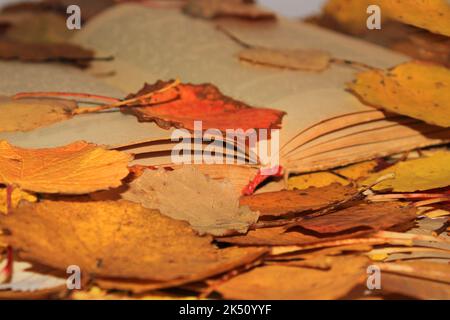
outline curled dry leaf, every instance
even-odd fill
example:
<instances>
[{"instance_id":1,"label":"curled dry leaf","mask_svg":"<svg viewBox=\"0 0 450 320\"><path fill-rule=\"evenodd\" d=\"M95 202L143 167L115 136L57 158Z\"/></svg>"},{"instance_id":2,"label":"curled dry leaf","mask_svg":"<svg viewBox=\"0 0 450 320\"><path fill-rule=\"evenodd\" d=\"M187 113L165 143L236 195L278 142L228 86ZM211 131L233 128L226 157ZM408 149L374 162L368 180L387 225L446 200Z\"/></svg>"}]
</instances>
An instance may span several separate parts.
<instances>
[{"instance_id":1,"label":"curled dry leaf","mask_svg":"<svg viewBox=\"0 0 450 320\"><path fill-rule=\"evenodd\" d=\"M95 145L84 142L77 142L63 147L44 149L25 149L13 146L5 141L0 141L0 183L17 187L23 190L40 193L81 194L117 187L122 184L121 180L129 174L127 166L132 157L126 153L106 150Z\"/></svg>"},{"instance_id":2,"label":"curled dry leaf","mask_svg":"<svg viewBox=\"0 0 450 320\"><path fill-rule=\"evenodd\" d=\"M391 190L395 192L411 192L435 189L450 186L450 171L448 168L450 161L450 151L440 151L428 157L416 159L408 161L400 162L392 166L371 176L360 184L364 186L370 185L381 177L391 173L396 174L393 179L386 180L371 188L378 191L387 190Z\"/></svg>"},{"instance_id":3,"label":"curled dry leaf","mask_svg":"<svg viewBox=\"0 0 450 320\"><path fill-rule=\"evenodd\" d=\"M0 119L0 132L17 131L28 131L68 119L72 117L72 111L76 109L77 105L74 101L53 99L27 99L15 100L4 97L0 97L0 111L2 115Z\"/></svg>"},{"instance_id":4,"label":"curled dry leaf","mask_svg":"<svg viewBox=\"0 0 450 320\"><path fill-rule=\"evenodd\" d=\"M195 17L210 19L222 17L230 17L257 20L267 19L271 20L276 19L275 13L263 9L253 4L252 1L240 0L189 0L187 4L183 7L184 12Z\"/></svg>"},{"instance_id":5,"label":"curled dry leaf","mask_svg":"<svg viewBox=\"0 0 450 320\"><path fill-rule=\"evenodd\" d=\"M217 87L211 84L194 85L192 84L181 84L171 89L157 93L151 99L152 105L146 106L145 101L141 101L136 105L126 106L121 108L121 112L134 114L141 121L153 121L162 128L168 129L172 127L183 128L194 131L194 121L202 121L202 130L213 128L224 131L228 129L241 129L245 131L249 129L275 129L280 128L282 119L285 113L277 110L251 107L242 102L233 99L222 94ZM135 98L161 89L168 86L171 82L159 81L152 85L147 84L136 94L129 95L127 99Z\"/></svg>"},{"instance_id":6,"label":"curled dry leaf","mask_svg":"<svg viewBox=\"0 0 450 320\"><path fill-rule=\"evenodd\" d=\"M441 66L423 62L413 61L398 66L388 71L378 70L373 70L361 73L357 77L354 83L349 84L350 90L360 97L363 102L373 106L421 120L431 124L446 127L450 127L450 69Z\"/></svg>"},{"instance_id":7,"label":"curled dry leaf","mask_svg":"<svg viewBox=\"0 0 450 320\"><path fill-rule=\"evenodd\" d=\"M243 206L248 206L255 211L259 211L262 216L279 216L322 209L330 205L348 198L358 193L354 187L348 186L344 186L337 184L333 184L326 187L318 188L311 187L305 190L286 190L275 192L271 192L258 194L241 198L240 203Z\"/></svg>"},{"instance_id":8,"label":"curled dry leaf","mask_svg":"<svg viewBox=\"0 0 450 320\"><path fill-rule=\"evenodd\" d=\"M221 250L211 244L211 237L200 237L184 222L174 220L157 212L127 201L76 201L68 199L56 201L45 200L39 203L22 205L12 214L0 219L0 226L10 232L2 236L5 242L20 250L20 257L28 261L37 262L63 271L70 265L78 265L85 274L117 281L120 287L121 281L142 280L163 283L173 281L180 283L199 280L225 272L244 264L250 263L265 253L265 249L248 249L232 248Z\"/></svg>"},{"instance_id":9,"label":"curled dry leaf","mask_svg":"<svg viewBox=\"0 0 450 320\"><path fill-rule=\"evenodd\" d=\"M434 33L450 36L450 3L446 0L430 0L426 1L422 0L398 0L394 1L390 0L378 0L373 4L380 4L389 18L408 24L416 26L430 31Z\"/></svg>"},{"instance_id":10,"label":"curled dry leaf","mask_svg":"<svg viewBox=\"0 0 450 320\"><path fill-rule=\"evenodd\" d=\"M192 166L186 166L173 171L159 170L148 170L140 177L131 183L129 189L121 195L124 199L142 204L145 208L157 209L163 214L175 219L189 222L193 229L202 234L206 233L216 236L223 236L232 233L245 233L251 224L256 223L259 217L258 212L253 212L247 207L239 207L239 198L232 184L226 180L222 181L216 181L203 174L196 168Z\"/></svg>"},{"instance_id":11,"label":"curled dry leaf","mask_svg":"<svg viewBox=\"0 0 450 320\"><path fill-rule=\"evenodd\" d=\"M386 203L381 203L363 204L352 206L342 210L322 216L302 220L295 224L307 230L324 234L334 234L357 229L388 230L394 227L405 225L415 220L416 216L416 209L399 202L390 202Z\"/></svg>"},{"instance_id":12,"label":"curled dry leaf","mask_svg":"<svg viewBox=\"0 0 450 320\"><path fill-rule=\"evenodd\" d=\"M280 68L308 71L323 71L329 67L331 56L326 52L320 50L310 49L294 49L296 50L283 49L285 50L254 47L256 48L249 48L244 50L239 53L239 58L244 61L257 64Z\"/></svg>"},{"instance_id":13,"label":"curled dry leaf","mask_svg":"<svg viewBox=\"0 0 450 320\"><path fill-rule=\"evenodd\" d=\"M36 202L38 198L34 195L30 193L23 191L19 189L15 189L12 191L11 198L11 206L12 208L16 208L19 204L21 201ZM0 188L0 213L6 214L8 212L7 195L7 189L5 188Z\"/></svg>"},{"instance_id":14,"label":"curled dry leaf","mask_svg":"<svg viewBox=\"0 0 450 320\"><path fill-rule=\"evenodd\" d=\"M242 274L219 286L216 291L220 293L225 299L239 299L252 300L254 299L283 300L306 299L304 300L325 299L336 299L344 297L353 289L364 282L367 276L366 269L369 263L369 259L362 257L334 257L331 265L331 269L326 271L300 267L272 266L266 266L254 269L249 272Z\"/></svg>"}]
</instances>

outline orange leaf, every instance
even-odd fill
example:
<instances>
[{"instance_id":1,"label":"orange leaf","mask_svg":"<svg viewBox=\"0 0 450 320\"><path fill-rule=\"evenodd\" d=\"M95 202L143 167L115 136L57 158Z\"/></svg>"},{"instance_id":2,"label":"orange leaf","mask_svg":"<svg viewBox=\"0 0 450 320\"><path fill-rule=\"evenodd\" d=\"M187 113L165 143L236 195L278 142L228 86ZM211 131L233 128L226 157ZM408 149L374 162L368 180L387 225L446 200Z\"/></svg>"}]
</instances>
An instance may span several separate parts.
<instances>
[{"instance_id":1,"label":"orange leaf","mask_svg":"<svg viewBox=\"0 0 450 320\"><path fill-rule=\"evenodd\" d=\"M194 121L202 121L202 127L204 131L210 128L216 128L223 131L227 129L243 129L244 131L250 129L275 129L280 128L281 121L285 113L277 110L251 107L242 102L233 99L222 94L216 86L209 84L196 85L190 84L180 84L174 88L153 95L150 101L141 101L134 105L125 106L121 108L122 112L134 114L141 121L154 121L161 127L167 129L171 127L182 128L190 130L194 130ZM169 82L159 81L152 85L146 84L136 95L132 94L126 98L129 99L141 96L168 86ZM152 105L145 106L151 102Z\"/></svg>"},{"instance_id":2,"label":"orange leaf","mask_svg":"<svg viewBox=\"0 0 450 320\"><path fill-rule=\"evenodd\" d=\"M0 183L15 186L24 190L41 193L83 194L120 186L121 180L129 174L127 166L132 156L121 152L105 150L95 145L84 142L78 142L62 147L47 149L38 149L32 150L15 147L4 141L0 141Z\"/></svg>"}]
</instances>

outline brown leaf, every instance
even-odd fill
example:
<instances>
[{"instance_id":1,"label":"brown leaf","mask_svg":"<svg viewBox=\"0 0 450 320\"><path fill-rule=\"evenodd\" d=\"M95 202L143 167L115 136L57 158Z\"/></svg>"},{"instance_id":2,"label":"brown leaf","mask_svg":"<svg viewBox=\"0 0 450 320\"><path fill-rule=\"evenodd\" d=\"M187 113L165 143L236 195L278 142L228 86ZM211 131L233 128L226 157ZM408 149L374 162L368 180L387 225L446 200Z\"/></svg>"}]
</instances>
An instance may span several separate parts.
<instances>
[{"instance_id":1,"label":"brown leaf","mask_svg":"<svg viewBox=\"0 0 450 320\"><path fill-rule=\"evenodd\" d=\"M252 63L274 67L296 70L311 71L322 71L328 68L329 66L331 56L324 51L311 49L302 49L290 50L286 49L282 50L278 49L260 48L251 48L243 50L239 54L239 59Z\"/></svg>"},{"instance_id":2,"label":"brown leaf","mask_svg":"<svg viewBox=\"0 0 450 320\"><path fill-rule=\"evenodd\" d=\"M276 192L271 192L254 195L241 198L240 202L241 206L249 206L252 210L260 212L261 216L280 216L295 213L318 210L345 199L357 193L356 188L349 186L343 186L339 184L333 184L328 186L320 188L316 188L312 187L305 190L287 190Z\"/></svg>"},{"instance_id":3,"label":"brown leaf","mask_svg":"<svg viewBox=\"0 0 450 320\"><path fill-rule=\"evenodd\" d=\"M232 184L227 181L216 181L203 174L196 168L192 166L186 166L173 171L159 170L148 170L140 177L131 183L129 190L122 194L123 199L142 204L145 208L157 209L163 214L175 219L189 222L193 229L202 234L206 233L216 236L221 236L233 233L246 233L249 226L258 220L259 214L251 211L246 207L239 207L239 199Z\"/></svg>"},{"instance_id":4,"label":"brown leaf","mask_svg":"<svg viewBox=\"0 0 450 320\"><path fill-rule=\"evenodd\" d=\"M363 257L353 257L350 259L346 257L335 257L330 270L326 271L297 267L273 266L267 266L254 269L247 273L242 274L219 286L217 290L225 299L266 300L292 300L303 299L307 300L322 299L336 299L344 297L354 288L363 283L367 276L366 271L366 267L369 263L368 259Z\"/></svg>"},{"instance_id":5,"label":"brown leaf","mask_svg":"<svg viewBox=\"0 0 450 320\"><path fill-rule=\"evenodd\" d=\"M218 129L224 132L228 129L241 129L245 131L249 129L273 129L280 128L282 119L285 113L277 110L251 107L242 102L233 99L222 94L217 87L211 84L194 85L192 84L180 84L174 88L163 92L157 93L151 98L152 105L146 106L145 101L136 105L122 107L121 111L125 113L130 113L134 115L141 121L155 122L159 126L166 129L173 127L194 130L194 121L202 121L202 129L205 130L212 128ZM135 98L158 90L168 86L169 82L159 81L152 85L146 84L137 94L128 95L127 99Z\"/></svg>"},{"instance_id":6,"label":"brown leaf","mask_svg":"<svg viewBox=\"0 0 450 320\"><path fill-rule=\"evenodd\" d=\"M195 17L198 17L210 19L222 17L230 17L257 20L267 19L272 20L277 18L273 12L262 9L248 1L242 0L190 0L183 8L184 12Z\"/></svg>"},{"instance_id":7,"label":"brown leaf","mask_svg":"<svg viewBox=\"0 0 450 320\"><path fill-rule=\"evenodd\" d=\"M117 187L122 184L121 180L129 174L127 167L132 157L122 152L105 150L95 145L84 142L76 142L67 146L48 149L26 149L15 147L4 141L0 141L0 183L18 187L23 190L41 193L84 194L96 191Z\"/></svg>"},{"instance_id":8,"label":"brown leaf","mask_svg":"<svg viewBox=\"0 0 450 320\"><path fill-rule=\"evenodd\" d=\"M322 235L314 234L298 229L293 229L286 231L285 227L275 227L271 228L263 228L249 231L246 235L217 238L216 241L242 246L302 246L313 245L337 240L348 239L366 235L369 231L363 231L351 232L340 235Z\"/></svg>"},{"instance_id":9,"label":"brown leaf","mask_svg":"<svg viewBox=\"0 0 450 320\"><path fill-rule=\"evenodd\" d=\"M297 223L297 225L308 230L323 234L333 234L356 229L386 230L409 223L416 219L416 209L399 202L382 203L362 204L354 206L329 214L309 219L305 219Z\"/></svg>"},{"instance_id":10,"label":"brown leaf","mask_svg":"<svg viewBox=\"0 0 450 320\"><path fill-rule=\"evenodd\" d=\"M162 216L159 212L146 209L138 205L125 201L109 202L75 201L70 199L53 201L46 200L33 205L24 204L12 214L0 219L0 226L10 232L3 236L6 243L20 250L20 256L27 261L38 262L64 271L70 265L78 265L85 274L120 281L143 280L157 282L167 282L174 281L188 282L198 280L221 273L253 261L267 251L263 249L246 249L232 248L221 250L212 245L210 237L200 237L183 222Z\"/></svg>"},{"instance_id":11,"label":"brown leaf","mask_svg":"<svg viewBox=\"0 0 450 320\"><path fill-rule=\"evenodd\" d=\"M17 131L28 131L68 119L72 117L72 111L77 108L77 104L73 101L52 99L28 99L14 100L4 97L0 97L0 111L2 115L0 119L0 132Z\"/></svg>"},{"instance_id":12,"label":"brown leaf","mask_svg":"<svg viewBox=\"0 0 450 320\"><path fill-rule=\"evenodd\" d=\"M0 59L11 60L18 60L28 62L52 62L57 61L71 63L81 67L87 67L89 63L94 57L94 52L76 45L63 43L57 44L33 44L17 42L6 39L0 39Z\"/></svg>"}]
</instances>

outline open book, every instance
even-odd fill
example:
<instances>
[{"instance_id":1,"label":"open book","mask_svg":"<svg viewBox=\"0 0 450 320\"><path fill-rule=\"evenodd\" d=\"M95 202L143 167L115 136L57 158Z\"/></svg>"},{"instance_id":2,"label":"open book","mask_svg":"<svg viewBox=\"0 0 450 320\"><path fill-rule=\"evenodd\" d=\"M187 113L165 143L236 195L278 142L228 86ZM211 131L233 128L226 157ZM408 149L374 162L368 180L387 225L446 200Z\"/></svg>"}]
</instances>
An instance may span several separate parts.
<instances>
[{"instance_id":1,"label":"open book","mask_svg":"<svg viewBox=\"0 0 450 320\"><path fill-rule=\"evenodd\" d=\"M280 163L287 171L298 173L326 169L426 146L442 143L450 139L450 130L428 125L418 120L385 113L364 105L346 89L346 83L353 80L357 70L348 66L332 65L329 69L319 73L284 70L243 63L236 56L243 48L217 28L217 23L240 39L252 45L282 49L309 48L327 50L333 57L362 62L375 67L388 68L409 59L403 56L373 45L296 21L280 19L275 23L246 22L231 20L209 21L186 16L178 9L149 8L138 4L123 4L104 12L84 26L73 41L96 50L99 56L115 56L113 62L96 62L88 73L65 66L11 63L0 63L0 73L9 75L0 79L0 95L10 95L20 91L57 91L86 92L123 98L127 93L138 91L144 83L178 78L185 83L211 83L217 86L224 94L253 106L277 109L286 112L280 133ZM133 116L115 112L82 115L70 120L28 132L1 133L0 138L22 147L50 147L62 145L78 140L84 140L136 154L135 163L150 165L171 164L170 153L176 142L171 141L171 130L162 129L153 123L141 123ZM115 73L107 78L95 75ZM232 145L228 150L235 151Z\"/></svg>"}]
</instances>

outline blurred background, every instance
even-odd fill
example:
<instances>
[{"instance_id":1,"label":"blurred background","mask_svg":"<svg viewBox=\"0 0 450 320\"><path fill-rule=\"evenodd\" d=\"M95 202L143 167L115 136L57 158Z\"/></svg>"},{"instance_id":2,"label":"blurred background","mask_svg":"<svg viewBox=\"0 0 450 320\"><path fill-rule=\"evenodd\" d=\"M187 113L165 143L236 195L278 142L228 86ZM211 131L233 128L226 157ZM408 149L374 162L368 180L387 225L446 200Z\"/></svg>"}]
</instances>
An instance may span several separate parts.
<instances>
[{"instance_id":1,"label":"blurred background","mask_svg":"<svg viewBox=\"0 0 450 320\"><path fill-rule=\"evenodd\" d=\"M258 0L259 3L276 11L280 14L285 16L294 17L298 17L307 16L319 12L321 7L326 0ZM12 3L22 2L26 2L28 0L0 0L0 6Z\"/></svg>"}]
</instances>

